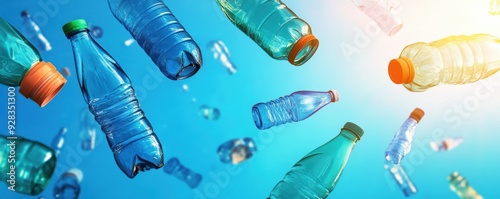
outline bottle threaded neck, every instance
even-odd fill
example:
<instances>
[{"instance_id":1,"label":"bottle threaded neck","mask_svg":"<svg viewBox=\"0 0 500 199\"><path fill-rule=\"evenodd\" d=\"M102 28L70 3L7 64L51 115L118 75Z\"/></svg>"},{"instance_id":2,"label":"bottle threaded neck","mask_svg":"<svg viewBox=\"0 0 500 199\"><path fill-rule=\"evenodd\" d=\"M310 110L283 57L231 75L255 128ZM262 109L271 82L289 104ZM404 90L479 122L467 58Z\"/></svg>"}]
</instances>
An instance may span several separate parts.
<instances>
[{"instance_id":1,"label":"bottle threaded neck","mask_svg":"<svg viewBox=\"0 0 500 199\"><path fill-rule=\"evenodd\" d=\"M20 86L20 93L26 97L31 99L37 103L41 107L43 107L51 101L59 92L66 83L67 81L56 69L50 62L46 62L40 61L33 66L25 75L21 81Z\"/></svg>"}]
</instances>

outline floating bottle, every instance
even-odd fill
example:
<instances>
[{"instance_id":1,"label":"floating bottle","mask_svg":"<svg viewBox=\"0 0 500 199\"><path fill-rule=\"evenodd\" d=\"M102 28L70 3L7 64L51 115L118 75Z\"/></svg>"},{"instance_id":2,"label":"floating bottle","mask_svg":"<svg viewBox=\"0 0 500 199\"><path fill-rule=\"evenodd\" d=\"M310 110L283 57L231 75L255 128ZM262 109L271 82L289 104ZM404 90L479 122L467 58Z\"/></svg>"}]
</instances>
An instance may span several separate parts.
<instances>
[{"instance_id":1,"label":"floating bottle","mask_svg":"<svg viewBox=\"0 0 500 199\"><path fill-rule=\"evenodd\" d=\"M476 190L471 187L466 179L457 172L454 172L448 176L448 180L450 185L450 189L456 193L459 197L461 199L483 199L483 198L480 194L476 192Z\"/></svg>"},{"instance_id":2,"label":"floating bottle","mask_svg":"<svg viewBox=\"0 0 500 199\"><path fill-rule=\"evenodd\" d=\"M88 108L84 108L81 112L80 117L80 130L81 148L84 150L89 151L94 149L95 147L96 136L97 136L98 125L95 120L93 116L88 110Z\"/></svg>"},{"instance_id":3,"label":"floating bottle","mask_svg":"<svg viewBox=\"0 0 500 199\"><path fill-rule=\"evenodd\" d=\"M395 35L403 26L402 19L396 13L392 4L387 0L352 0L355 5L364 13L375 21L378 26L386 35L391 36Z\"/></svg>"},{"instance_id":4,"label":"floating bottle","mask_svg":"<svg viewBox=\"0 0 500 199\"><path fill-rule=\"evenodd\" d=\"M162 147L150 123L144 114L135 95L135 92L128 77L119 65L90 35L85 20L80 19L69 22L63 26L64 33L71 42L74 54L77 75L83 96L96 120L100 124L101 128L106 135L109 146L113 152L117 164L124 173L130 178L135 177L139 171L146 171L153 168L156 169L163 167L163 154Z\"/></svg>"},{"instance_id":5,"label":"floating bottle","mask_svg":"<svg viewBox=\"0 0 500 199\"><path fill-rule=\"evenodd\" d=\"M397 183L400 189L406 197L409 197L413 195L417 192L417 189L412 181L409 177L405 170L402 166L401 164L395 164L386 161L385 165L384 166L385 168L391 175Z\"/></svg>"},{"instance_id":6,"label":"floating bottle","mask_svg":"<svg viewBox=\"0 0 500 199\"><path fill-rule=\"evenodd\" d=\"M170 159L165 163L164 170L166 173L174 176L180 180L186 183L189 187L193 189L197 187L202 179L201 175L193 171L188 168L183 166L178 159L174 157Z\"/></svg>"},{"instance_id":7,"label":"floating bottle","mask_svg":"<svg viewBox=\"0 0 500 199\"><path fill-rule=\"evenodd\" d=\"M239 139L234 139L226 142L220 145L217 150L217 154L219 155L220 160L224 163L238 164L252 157L253 155L257 150L257 148L253 139L249 137L245 137L247 138Z\"/></svg>"},{"instance_id":8,"label":"floating bottle","mask_svg":"<svg viewBox=\"0 0 500 199\"><path fill-rule=\"evenodd\" d=\"M453 138L448 138L443 140L437 141L431 141L430 144L431 148L435 151L437 152L442 151L448 151L453 149L462 144L463 140L464 140L463 137L451 137Z\"/></svg>"},{"instance_id":9,"label":"floating bottle","mask_svg":"<svg viewBox=\"0 0 500 199\"><path fill-rule=\"evenodd\" d=\"M33 195L37 195L41 193L49 183L50 179L54 172L56 164L56 159L55 152L49 147L39 142L26 139L18 136L16 137L10 137L0 136L0 157L2 158L0 161L0 180L6 184L9 190L24 194Z\"/></svg>"},{"instance_id":10,"label":"floating bottle","mask_svg":"<svg viewBox=\"0 0 500 199\"><path fill-rule=\"evenodd\" d=\"M394 164L399 164L404 157L409 153L411 149L411 145L415 131L417 125L421 119L425 115L424 111L418 108L415 108L410 115L396 133L391 142L388 146L385 152L385 160Z\"/></svg>"},{"instance_id":11,"label":"floating bottle","mask_svg":"<svg viewBox=\"0 0 500 199\"><path fill-rule=\"evenodd\" d=\"M356 143L363 136L364 132L360 127L353 123L347 122L336 137L309 153L299 160L285 176L273 189L268 199L301 198L310 198L325 199L332 192L342 173L350 155Z\"/></svg>"},{"instance_id":12,"label":"floating bottle","mask_svg":"<svg viewBox=\"0 0 500 199\"><path fill-rule=\"evenodd\" d=\"M213 40L215 41L210 41L208 44L208 48L210 49L213 54L214 59L218 60L227 70L230 75L234 74L237 72L237 68L235 64L231 61L230 57L230 53L228 49L224 43L222 41L218 40Z\"/></svg>"},{"instance_id":13,"label":"floating bottle","mask_svg":"<svg viewBox=\"0 0 500 199\"><path fill-rule=\"evenodd\" d=\"M486 34L478 34L470 36L453 36L429 43L425 43L421 42L412 44L404 48L399 58L394 59L390 61L388 69L390 78L395 84L403 84L404 87L413 92L421 92L426 90L439 84L463 84L475 82L488 77L500 70L500 43L500 39Z\"/></svg>"},{"instance_id":14,"label":"floating bottle","mask_svg":"<svg viewBox=\"0 0 500 199\"><path fill-rule=\"evenodd\" d=\"M219 116L220 118L220 113L219 109L215 107L211 107L207 105L201 105L199 109L199 112L202 117L208 120L218 120Z\"/></svg>"},{"instance_id":15,"label":"floating bottle","mask_svg":"<svg viewBox=\"0 0 500 199\"><path fill-rule=\"evenodd\" d=\"M179 22L162 0L145 0L141 1L129 0L108 0L109 7L117 20L130 32L133 37L155 63L166 77L173 80L179 80L188 78L194 75L200 68L202 64L202 58L201 51L196 43L193 39Z\"/></svg>"},{"instance_id":16,"label":"floating bottle","mask_svg":"<svg viewBox=\"0 0 500 199\"><path fill-rule=\"evenodd\" d=\"M3 41L0 45L0 83L9 86L20 86L19 92L24 96L33 100L42 108L46 105L53 99L66 83L66 80L51 63L42 61L39 53L35 47L22 35L18 31L2 18L0 18L0 41Z\"/></svg>"},{"instance_id":17,"label":"floating bottle","mask_svg":"<svg viewBox=\"0 0 500 199\"><path fill-rule=\"evenodd\" d=\"M52 49L51 45L47 39L42 32L40 28L37 23L33 20L31 16L27 10L25 10L21 12L21 16L23 19L23 34L40 50L46 51L50 51Z\"/></svg>"},{"instance_id":18,"label":"floating bottle","mask_svg":"<svg viewBox=\"0 0 500 199\"><path fill-rule=\"evenodd\" d=\"M311 27L304 20L300 18L284 4L280 0L262 1L221 0L216 0L224 13L234 25L235 25L261 47L270 56L275 59L282 60L287 59L292 64L298 66L302 65L310 59L318 48L319 41L312 33Z\"/></svg>"},{"instance_id":19,"label":"floating bottle","mask_svg":"<svg viewBox=\"0 0 500 199\"><path fill-rule=\"evenodd\" d=\"M57 157L60 153L64 145L65 137L65 136L67 132L67 128L63 128L65 127L61 128L57 135L53 138L51 146L55 153Z\"/></svg>"},{"instance_id":20,"label":"floating bottle","mask_svg":"<svg viewBox=\"0 0 500 199\"><path fill-rule=\"evenodd\" d=\"M336 102L339 100L339 96L338 92L334 90L331 90L326 92L310 91L298 91L291 94L269 102L255 104L252 109L253 119L257 128L261 130L287 123L301 121L309 117L328 104L332 102Z\"/></svg>"},{"instance_id":21,"label":"floating bottle","mask_svg":"<svg viewBox=\"0 0 500 199\"><path fill-rule=\"evenodd\" d=\"M490 0L490 8L489 13L492 15L500 15L500 0Z\"/></svg>"},{"instance_id":22,"label":"floating bottle","mask_svg":"<svg viewBox=\"0 0 500 199\"><path fill-rule=\"evenodd\" d=\"M81 170L76 168L74 168L67 171L60 176L54 187L53 195L55 199L78 199L81 189L80 184L83 178L83 174Z\"/></svg>"}]
</instances>

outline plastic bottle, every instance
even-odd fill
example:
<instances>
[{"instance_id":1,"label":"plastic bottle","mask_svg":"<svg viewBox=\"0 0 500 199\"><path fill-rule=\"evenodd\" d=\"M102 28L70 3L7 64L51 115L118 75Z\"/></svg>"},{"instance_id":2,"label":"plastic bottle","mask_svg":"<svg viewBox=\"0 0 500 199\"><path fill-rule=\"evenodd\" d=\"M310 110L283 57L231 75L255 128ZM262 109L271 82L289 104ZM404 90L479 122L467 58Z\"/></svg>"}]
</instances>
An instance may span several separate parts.
<instances>
[{"instance_id":1,"label":"plastic bottle","mask_svg":"<svg viewBox=\"0 0 500 199\"><path fill-rule=\"evenodd\" d=\"M40 28L37 23L33 20L31 16L27 10L25 10L21 12L21 16L23 19L23 32L30 41L34 44L35 44L38 49L45 51L49 51L52 49L51 45L44 35L43 34Z\"/></svg>"},{"instance_id":2,"label":"plastic bottle","mask_svg":"<svg viewBox=\"0 0 500 199\"><path fill-rule=\"evenodd\" d=\"M81 148L84 150L89 151L94 149L95 148L98 125L95 120L93 116L88 110L88 108L84 108L81 112L80 117L80 130Z\"/></svg>"},{"instance_id":3,"label":"plastic bottle","mask_svg":"<svg viewBox=\"0 0 500 199\"><path fill-rule=\"evenodd\" d=\"M402 166L401 164L394 164L390 162L386 162L384 166L385 168L391 175L397 183L399 187L402 191L405 196L408 197L412 196L412 195L416 194L417 190L417 189L412 181L409 177L405 170Z\"/></svg>"},{"instance_id":4,"label":"plastic bottle","mask_svg":"<svg viewBox=\"0 0 500 199\"><path fill-rule=\"evenodd\" d=\"M213 40L215 41L210 41L208 44L208 48L210 49L213 54L214 59L219 60L219 61L227 70L230 75L234 74L237 72L237 68L235 64L231 61L230 57L230 53L228 49L224 43L222 41L218 40Z\"/></svg>"},{"instance_id":5,"label":"plastic bottle","mask_svg":"<svg viewBox=\"0 0 500 199\"><path fill-rule=\"evenodd\" d=\"M364 132L360 127L353 123L347 122L336 137L309 153L299 160L285 176L274 188L268 198L271 199L298 198L312 198L325 199L332 192L342 173L350 155L356 143L363 136Z\"/></svg>"},{"instance_id":6,"label":"plastic bottle","mask_svg":"<svg viewBox=\"0 0 500 199\"><path fill-rule=\"evenodd\" d=\"M0 156L2 159L0 162L0 180L6 184L9 190L24 194L33 195L37 195L41 193L49 183L50 179L54 172L56 164L56 157L54 151L49 147L39 142L26 139L18 136L16 137L10 137L0 136Z\"/></svg>"},{"instance_id":7,"label":"plastic bottle","mask_svg":"<svg viewBox=\"0 0 500 199\"><path fill-rule=\"evenodd\" d=\"M301 121L309 117L328 104L339 100L339 96L338 92L334 90L331 90L326 92L310 91L298 91L291 94L266 103L258 103L253 106L252 111L253 119L257 128L261 130L287 123Z\"/></svg>"},{"instance_id":8,"label":"plastic bottle","mask_svg":"<svg viewBox=\"0 0 500 199\"><path fill-rule=\"evenodd\" d=\"M52 148L55 152L56 156L60 156L59 155L64 145L65 137L65 136L67 132L67 128L63 128L65 127L61 128L57 135L53 138L51 146Z\"/></svg>"},{"instance_id":9,"label":"plastic bottle","mask_svg":"<svg viewBox=\"0 0 500 199\"><path fill-rule=\"evenodd\" d=\"M363 12L368 16L374 20L379 27L386 35L391 36L395 35L403 26L403 22L399 15L395 12L394 8L394 4L392 4L387 0L352 0L355 5Z\"/></svg>"},{"instance_id":10,"label":"plastic bottle","mask_svg":"<svg viewBox=\"0 0 500 199\"><path fill-rule=\"evenodd\" d=\"M0 45L0 57L3 57L0 61L0 83L9 86L20 86L19 90L22 95L33 100L41 107L43 107L53 99L66 83L66 79L61 75L51 63L42 61L39 53L35 47L30 42L5 20L0 17L0 41L2 41Z\"/></svg>"},{"instance_id":11,"label":"plastic bottle","mask_svg":"<svg viewBox=\"0 0 500 199\"><path fill-rule=\"evenodd\" d=\"M430 144L431 148L435 151L437 152L442 151L448 151L453 149L460 145L461 145L464 140L463 137L451 137L453 138L448 138L443 140L437 141L431 141Z\"/></svg>"},{"instance_id":12,"label":"plastic bottle","mask_svg":"<svg viewBox=\"0 0 500 199\"><path fill-rule=\"evenodd\" d=\"M448 177L449 184L452 191L456 192L460 199L483 199L483 197L474 189L469 184L466 178L465 178L455 171L451 174Z\"/></svg>"},{"instance_id":13,"label":"plastic bottle","mask_svg":"<svg viewBox=\"0 0 500 199\"><path fill-rule=\"evenodd\" d=\"M218 120L220 116L220 110L218 108L207 106L209 105L201 105L199 109L199 112L202 117L208 120Z\"/></svg>"},{"instance_id":14,"label":"plastic bottle","mask_svg":"<svg viewBox=\"0 0 500 199\"><path fill-rule=\"evenodd\" d=\"M99 26L93 25L89 25L90 28L89 29L91 34L93 38L101 38L103 35L103 29Z\"/></svg>"},{"instance_id":15,"label":"plastic bottle","mask_svg":"<svg viewBox=\"0 0 500 199\"><path fill-rule=\"evenodd\" d=\"M319 41L312 33L311 27L304 20L300 18L284 4L280 0L262 1L221 0L216 0L221 9L231 22L258 44L268 55L275 59L282 60L287 59L292 64L298 66L302 65L310 59L318 48Z\"/></svg>"},{"instance_id":16,"label":"plastic bottle","mask_svg":"<svg viewBox=\"0 0 500 199\"><path fill-rule=\"evenodd\" d=\"M197 187L201 181L203 177L199 174L182 165L178 159L174 157L170 159L165 163L164 170L167 173L174 176L180 180L186 183L189 187L193 189Z\"/></svg>"},{"instance_id":17,"label":"plastic bottle","mask_svg":"<svg viewBox=\"0 0 500 199\"><path fill-rule=\"evenodd\" d=\"M255 143L253 139L249 137L245 137L247 138L239 139L234 139L226 142L220 145L217 150L217 154L218 154L220 159L223 163L227 163L238 164L252 157L253 155L257 150L256 144Z\"/></svg>"},{"instance_id":18,"label":"plastic bottle","mask_svg":"<svg viewBox=\"0 0 500 199\"><path fill-rule=\"evenodd\" d=\"M391 60L388 67L390 79L397 84L403 84L408 90L416 92L421 92L439 84L463 84L475 82L488 77L500 70L500 39L484 34L478 34L470 36L453 36L429 43L423 43L423 42L412 44L404 48L399 58Z\"/></svg>"},{"instance_id":19,"label":"plastic bottle","mask_svg":"<svg viewBox=\"0 0 500 199\"><path fill-rule=\"evenodd\" d=\"M492 15L499 15L500 13L500 0L490 0L490 8L489 13Z\"/></svg>"},{"instance_id":20,"label":"plastic bottle","mask_svg":"<svg viewBox=\"0 0 500 199\"><path fill-rule=\"evenodd\" d=\"M145 171L152 168L157 169L163 167L163 154L162 147L150 123L144 114L135 96L135 92L128 77L116 61L91 37L85 20L80 19L69 22L63 26L63 31L71 42L74 54L76 68L78 79L82 92L83 96L96 120L105 134L109 145L114 154L115 160L122 171L130 178L135 177L139 171Z\"/></svg>"},{"instance_id":21,"label":"plastic bottle","mask_svg":"<svg viewBox=\"0 0 500 199\"><path fill-rule=\"evenodd\" d=\"M144 0L140 1L130 0L108 0L109 7L117 20L130 32L133 37L155 63L166 77L173 80L179 80L188 78L194 75L200 68L202 64L202 58L201 51L196 43L181 24L178 21L162 0Z\"/></svg>"},{"instance_id":22,"label":"plastic bottle","mask_svg":"<svg viewBox=\"0 0 500 199\"><path fill-rule=\"evenodd\" d=\"M413 111L396 133L391 142L388 146L385 152L385 160L394 164L399 164L404 157L410 152L412 140L415 132L416 127L419 122L424 115L424 111L416 107Z\"/></svg>"},{"instance_id":23,"label":"plastic bottle","mask_svg":"<svg viewBox=\"0 0 500 199\"><path fill-rule=\"evenodd\" d=\"M83 174L81 170L76 168L74 168L67 171L60 176L54 187L53 195L55 199L78 199L81 189L80 184L83 178Z\"/></svg>"}]
</instances>

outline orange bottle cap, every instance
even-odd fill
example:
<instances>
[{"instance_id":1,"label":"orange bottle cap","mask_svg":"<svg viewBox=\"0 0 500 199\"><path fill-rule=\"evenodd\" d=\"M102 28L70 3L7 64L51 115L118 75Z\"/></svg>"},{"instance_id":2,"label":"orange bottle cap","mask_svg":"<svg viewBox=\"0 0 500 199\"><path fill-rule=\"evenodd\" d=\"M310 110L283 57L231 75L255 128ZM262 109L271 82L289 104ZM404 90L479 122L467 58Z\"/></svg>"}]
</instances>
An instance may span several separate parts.
<instances>
[{"instance_id":1,"label":"orange bottle cap","mask_svg":"<svg viewBox=\"0 0 500 199\"><path fill-rule=\"evenodd\" d=\"M40 107L44 107L47 104L53 99L66 83L66 79L62 76L50 62L46 62L40 61L33 66L25 75L21 81L20 86L20 93L26 97L31 99L37 103Z\"/></svg>"},{"instance_id":2,"label":"orange bottle cap","mask_svg":"<svg viewBox=\"0 0 500 199\"><path fill-rule=\"evenodd\" d=\"M424 115L425 113L422 109L418 108L415 108L411 114L410 113L410 117L414 119L418 122L419 122Z\"/></svg>"},{"instance_id":3,"label":"orange bottle cap","mask_svg":"<svg viewBox=\"0 0 500 199\"><path fill-rule=\"evenodd\" d=\"M288 56L288 61L292 64L296 66L299 66L303 64L310 59L317 49L319 44L319 40L313 35L312 34L309 34L305 35L296 42L292 48Z\"/></svg>"},{"instance_id":4,"label":"orange bottle cap","mask_svg":"<svg viewBox=\"0 0 500 199\"><path fill-rule=\"evenodd\" d=\"M400 58L392 59L389 64L388 71L391 80L396 84L407 84L412 82L414 78L414 67L412 61L407 58L402 57L404 58Z\"/></svg>"}]
</instances>

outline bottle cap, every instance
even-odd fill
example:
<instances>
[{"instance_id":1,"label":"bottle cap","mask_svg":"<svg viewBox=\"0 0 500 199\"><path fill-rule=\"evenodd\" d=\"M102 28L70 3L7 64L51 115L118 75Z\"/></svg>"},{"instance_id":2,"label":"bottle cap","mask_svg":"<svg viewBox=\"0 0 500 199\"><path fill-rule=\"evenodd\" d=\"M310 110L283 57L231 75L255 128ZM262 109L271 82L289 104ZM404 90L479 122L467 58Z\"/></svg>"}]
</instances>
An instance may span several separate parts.
<instances>
[{"instance_id":1,"label":"bottle cap","mask_svg":"<svg viewBox=\"0 0 500 199\"><path fill-rule=\"evenodd\" d=\"M83 19L78 19L69 22L64 25L63 26L62 28L64 32L67 37L73 32L77 30L86 29L88 29L88 26L85 20Z\"/></svg>"},{"instance_id":2,"label":"bottle cap","mask_svg":"<svg viewBox=\"0 0 500 199\"><path fill-rule=\"evenodd\" d=\"M29 16L29 12L27 10L23 10L21 13L21 16L24 17Z\"/></svg>"},{"instance_id":3,"label":"bottle cap","mask_svg":"<svg viewBox=\"0 0 500 199\"><path fill-rule=\"evenodd\" d=\"M419 122L424 115L426 113L423 110L419 108L415 108L412 113L411 113L409 117L410 117L414 119L418 122Z\"/></svg>"},{"instance_id":4,"label":"bottle cap","mask_svg":"<svg viewBox=\"0 0 500 199\"><path fill-rule=\"evenodd\" d=\"M407 84L412 82L414 78L414 67L412 61L407 58L402 57L404 58L400 58L392 59L389 64L388 71L391 80L396 84Z\"/></svg>"},{"instance_id":5,"label":"bottle cap","mask_svg":"<svg viewBox=\"0 0 500 199\"><path fill-rule=\"evenodd\" d=\"M332 96L332 101L330 102L335 102L339 101L340 97L338 91L334 90L331 90L329 91Z\"/></svg>"},{"instance_id":6,"label":"bottle cap","mask_svg":"<svg viewBox=\"0 0 500 199\"><path fill-rule=\"evenodd\" d=\"M76 178L79 183L81 183L81 182L83 179L83 173L80 169L76 168L73 168L69 170L65 173L73 174Z\"/></svg>"},{"instance_id":7,"label":"bottle cap","mask_svg":"<svg viewBox=\"0 0 500 199\"><path fill-rule=\"evenodd\" d=\"M31 99L37 103L41 107L43 107L51 101L55 97L65 84L66 80L56 69L50 62L46 62L40 61L33 66L24 76L21 81L20 86L20 93L26 97Z\"/></svg>"},{"instance_id":8,"label":"bottle cap","mask_svg":"<svg viewBox=\"0 0 500 199\"><path fill-rule=\"evenodd\" d=\"M313 35L312 34L309 34L305 35L296 42L292 48L288 56L288 61L292 64L296 66L299 66L303 64L310 59L317 49L319 44L319 40Z\"/></svg>"},{"instance_id":9,"label":"bottle cap","mask_svg":"<svg viewBox=\"0 0 500 199\"><path fill-rule=\"evenodd\" d=\"M363 136L364 132L362 128L355 124L350 122L347 122L341 130L347 130L355 134L358 138L359 139Z\"/></svg>"}]
</instances>

